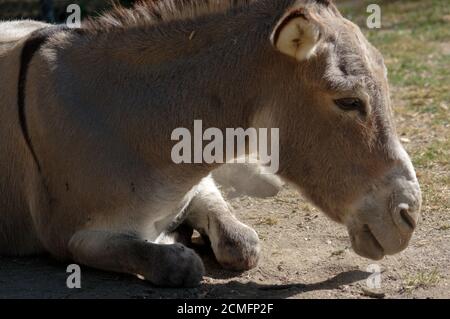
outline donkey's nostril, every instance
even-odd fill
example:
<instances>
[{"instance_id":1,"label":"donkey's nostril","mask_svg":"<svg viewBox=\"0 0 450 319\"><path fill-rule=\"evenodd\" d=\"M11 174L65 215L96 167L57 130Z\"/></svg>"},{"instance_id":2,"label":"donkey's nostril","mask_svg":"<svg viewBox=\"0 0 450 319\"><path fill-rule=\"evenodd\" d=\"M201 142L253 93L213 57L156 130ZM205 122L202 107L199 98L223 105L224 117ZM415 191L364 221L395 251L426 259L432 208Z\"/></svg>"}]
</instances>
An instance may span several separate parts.
<instances>
[{"instance_id":1,"label":"donkey's nostril","mask_svg":"<svg viewBox=\"0 0 450 319\"><path fill-rule=\"evenodd\" d=\"M396 225L402 234L410 236L413 233L417 226L418 218L418 212L412 207L406 203L400 203L393 211L393 220Z\"/></svg>"},{"instance_id":2,"label":"donkey's nostril","mask_svg":"<svg viewBox=\"0 0 450 319\"><path fill-rule=\"evenodd\" d=\"M413 230L416 228L416 222L412 216L410 214L408 209L403 208L403 209L400 210L400 215L404 222Z\"/></svg>"}]
</instances>

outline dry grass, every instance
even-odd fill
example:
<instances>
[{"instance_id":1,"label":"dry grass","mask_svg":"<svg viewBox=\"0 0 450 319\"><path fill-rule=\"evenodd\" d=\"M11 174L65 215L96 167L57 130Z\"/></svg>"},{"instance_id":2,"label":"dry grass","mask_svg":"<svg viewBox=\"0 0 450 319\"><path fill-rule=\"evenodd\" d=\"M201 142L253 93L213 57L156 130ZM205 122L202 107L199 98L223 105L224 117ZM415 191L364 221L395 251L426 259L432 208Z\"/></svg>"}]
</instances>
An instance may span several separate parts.
<instances>
[{"instance_id":1,"label":"dry grass","mask_svg":"<svg viewBox=\"0 0 450 319\"><path fill-rule=\"evenodd\" d=\"M405 291L410 292L416 289L422 288L426 288L434 286L438 284L441 278L437 270L433 270L431 271L423 271L416 274L412 276L408 276L405 280L404 283L404 287Z\"/></svg>"}]
</instances>

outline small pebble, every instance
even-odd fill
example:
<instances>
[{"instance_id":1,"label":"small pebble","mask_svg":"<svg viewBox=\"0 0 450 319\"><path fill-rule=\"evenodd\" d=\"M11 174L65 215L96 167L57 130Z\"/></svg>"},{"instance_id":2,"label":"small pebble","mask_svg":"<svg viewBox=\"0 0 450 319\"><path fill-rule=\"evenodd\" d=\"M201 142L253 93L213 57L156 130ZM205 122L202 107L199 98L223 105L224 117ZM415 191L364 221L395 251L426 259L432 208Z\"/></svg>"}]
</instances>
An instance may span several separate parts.
<instances>
[{"instance_id":1,"label":"small pebble","mask_svg":"<svg viewBox=\"0 0 450 319\"><path fill-rule=\"evenodd\" d=\"M381 299L385 298L386 294L382 291L378 290L373 290L368 288L364 288L364 286L362 289L363 295L372 298Z\"/></svg>"}]
</instances>

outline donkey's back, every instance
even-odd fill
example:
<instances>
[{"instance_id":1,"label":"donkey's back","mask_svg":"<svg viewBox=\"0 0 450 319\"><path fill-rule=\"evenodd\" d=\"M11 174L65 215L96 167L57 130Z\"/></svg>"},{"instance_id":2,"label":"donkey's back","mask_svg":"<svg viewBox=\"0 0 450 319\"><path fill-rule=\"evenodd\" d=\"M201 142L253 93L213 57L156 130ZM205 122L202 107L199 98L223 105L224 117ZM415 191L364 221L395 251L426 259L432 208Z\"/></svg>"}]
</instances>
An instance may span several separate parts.
<instances>
[{"instance_id":1,"label":"donkey's back","mask_svg":"<svg viewBox=\"0 0 450 319\"><path fill-rule=\"evenodd\" d=\"M37 179L22 133L19 122L17 101L18 91L18 82L20 67L20 59L23 40L35 30L45 27L46 24L34 21L25 20L23 21L0 22L0 114L1 112L0 139L0 254L26 254L38 252L41 248L37 237L35 233L31 211L37 197L30 197L29 193L36 193Z\"/></svg>"},{"instance_id":2,"label":"donkey's back","mask_svg":"<svg viewBox=\"0 0 450 319\"><path fill-rule=\"evenodd\" d=\"M14 64L12 65L7 63L6 55L11 54L16 56L21 52L21 48L18 48L19 42L29 36L32 32L45 27L49 25L41 22L29 20L23 20L21 21L14 21L0 22L0 57L2 57L2 60L0 60L0 70L5 73L5 68L16 68L20 67L20 64ZM5 77L0 77L1 82L6 81Z\"/></svg>"},{"instance_id":3,"label":"donkey's back","mask_svg":"<svg viewBox=\"0 0 450 319\"><path fill-rule=\"evenodd\" d=\"M19 40L28 35L35 30L46 26L47 24L41 22L29 20L24 20L20 21L16 21L0 22L0 45L9 42L14 42Z\"/></svg>"}]
</instances>

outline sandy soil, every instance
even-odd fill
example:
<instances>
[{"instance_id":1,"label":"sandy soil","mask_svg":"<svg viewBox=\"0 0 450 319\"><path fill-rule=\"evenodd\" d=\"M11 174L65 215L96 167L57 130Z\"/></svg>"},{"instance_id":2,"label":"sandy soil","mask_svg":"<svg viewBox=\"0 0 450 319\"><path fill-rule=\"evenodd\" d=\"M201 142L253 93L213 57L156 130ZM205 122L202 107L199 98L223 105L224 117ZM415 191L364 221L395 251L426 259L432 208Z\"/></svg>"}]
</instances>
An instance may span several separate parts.
<instances>
[{"instance_id":1,"label":"sandy soil","mask_svg":"<svg viewBox=\"0 0 450 319\"><path fill-rule=\"evenodd\" d=\"M348 236L345 229L329 220L314 208L304 202L296 192L287 187L275 198L262 200L245 197L235 198L230 200L238 216L256 229L262 239L263 253L259 268L243 273L235 273L221 270L207 246L196 246L206 263L207 275L202 286L194 289L160 289L133 277L98 271L82 267L82 289L71 290L66 287L66 266L46 257L32 258L0 258L0 298L366 298L373 297L367 290L366 282L371 273L366 271L373 262L359 257L350 249ZM381 289L376 291L388 298L450 298L450 230L443 225L450 225L450 214L425 213L423 219L410 247L403 253L378 262L381 272Z\"/></svg>"}]
</instances>

